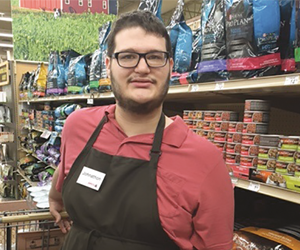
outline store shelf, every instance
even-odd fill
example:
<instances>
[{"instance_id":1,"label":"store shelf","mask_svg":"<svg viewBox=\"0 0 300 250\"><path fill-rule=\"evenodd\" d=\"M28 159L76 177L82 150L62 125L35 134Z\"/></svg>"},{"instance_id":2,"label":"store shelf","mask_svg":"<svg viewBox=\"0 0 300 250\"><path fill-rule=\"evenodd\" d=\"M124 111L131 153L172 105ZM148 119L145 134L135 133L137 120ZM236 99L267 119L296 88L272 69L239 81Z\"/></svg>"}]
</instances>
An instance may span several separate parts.
<instances>
[{"instance_id":1,"label":"store shelf","mask_svg":"<svg viewBox=\"0 0 300 250\"><path fill-rule=\"evenodd\" d=\"M44 163L48 166L52 167L50 168L56 169L57 167L57 166L50 164L49 164L45 162L41 159L33 152L30 151L25 148L22 147L18 149L21 150L27 153L28 154L30 154L39 161Z\"/></svg>"},{"instance_id":2,"label":"store shelf","mask_svg":"<svg viewBox=\"0 0 300 250\"><path fill-rule=\"evenodd\" d=\"M25 174L23 170L21 168L17 167L17 171L23 179L24 179L32 186L37 186L37 183L36 182L32 182Z\"/></svg>"},{"instance_id":3,"label":"store shelf","mask_svg":"<svg viewBox=\"0 0 300 250\"><path fill-rule=\"evenodd\" d=\"M232 182L235 186L235 187L255 192L265 195L291 202L298 204L300 204L300 193L295 191L284 188L273 186L259 182L250 180L245 180L232 177Z\"/></svg>"},{"instance_id":4,"label":"store shelf","mask_svg":"<svg viewBox=\"0 0 300 250\"><path fill-rule=\"evenodd\" d=\"M32 103L38 102L57 101L63 101L80 100L95 99L113 99L114 97L113 93L112 92L100 93L95 92L95 93L86 94L74 95L56 96L45 97L35 98L25 100L21 100L18 102L23 103L27 103L34 102Z\"/></svg>"},{"instance_id":5,"label":"store shelf","mask_svg":"<svg viewBox=\"0 0 300 250\"><path fill-rule=\"evenodd\" d=\"M236 80L201 83L174 86L170 86L167 97L167 100L173 100L185 98L193 99L199 96L212 96L226 94L248 93L258 95L270 95L286 93L293 95L300 93L300 74L289 74L287 75L279 75L267 77L259 77L251 79L240 79ZM112 92L108 92L106 93L98 93L78 95L55 96L51 97L36 98L25 100L21 100L22 103L53 101L59 101L82 100L91 98L96 99L112 99L114 96Z\"/></svg>"},{"instance_id":6,"label":"store shelf","mask_svg":"<svg viewBox=\"0 0 300 250\"><path fill-rule=\"evenodd\" d=\"M24 126L21 128L32 130L38 131L43 133L45 131L49 131L50 133L55 132L57 131L50 131L43 128L38 127L34 126L28 127L30 126ZM58 133L58 137L61 137L61 133Z\"/></svg>"}]
</instances>

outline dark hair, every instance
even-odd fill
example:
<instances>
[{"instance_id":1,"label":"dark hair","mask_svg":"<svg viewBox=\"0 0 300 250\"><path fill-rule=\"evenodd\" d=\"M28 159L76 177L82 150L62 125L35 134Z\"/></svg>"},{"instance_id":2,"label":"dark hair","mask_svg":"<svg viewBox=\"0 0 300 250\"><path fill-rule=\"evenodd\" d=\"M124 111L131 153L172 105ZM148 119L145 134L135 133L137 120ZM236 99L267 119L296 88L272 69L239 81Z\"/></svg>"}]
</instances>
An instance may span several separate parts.
<instances>
[{"instance_id":1,"label":"dark hair","mask_svg":"<svg viewBox=\"0 0 300 250\"><path fill-rule=\"evenodd\" d=\"M108 45L107 54L110 58L114 52L115 48L115 36L121 31L125 29L136 27L140 27L148 33L154 34L159 36L165 38L167 52L169 52L171 58L172 56L172 50L170 38L168 33L162 21L150 12L141 10L135 10L135 11L123 14L117 19L113 25L112 29L107 39L107 47Z\"/></svg>"}]
</instances>

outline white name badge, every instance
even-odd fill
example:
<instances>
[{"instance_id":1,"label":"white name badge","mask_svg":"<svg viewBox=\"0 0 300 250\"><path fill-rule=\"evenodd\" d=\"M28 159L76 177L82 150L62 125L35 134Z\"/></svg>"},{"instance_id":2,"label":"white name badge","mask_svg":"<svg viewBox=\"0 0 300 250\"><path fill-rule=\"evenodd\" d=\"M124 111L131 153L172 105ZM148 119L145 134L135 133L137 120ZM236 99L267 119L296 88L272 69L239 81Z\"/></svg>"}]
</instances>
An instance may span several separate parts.
<instances>
[{"instance_id":1,"label":"white name badge","mask_svg":"<svg viewBox=\"0 0 300 250\"><path fill-rule=\"evenodd\" d=\"M106 174L84 166L79 177L77 181L77 183L87 187L98 191L106 175Z\"/></svg>"}]
</instances>

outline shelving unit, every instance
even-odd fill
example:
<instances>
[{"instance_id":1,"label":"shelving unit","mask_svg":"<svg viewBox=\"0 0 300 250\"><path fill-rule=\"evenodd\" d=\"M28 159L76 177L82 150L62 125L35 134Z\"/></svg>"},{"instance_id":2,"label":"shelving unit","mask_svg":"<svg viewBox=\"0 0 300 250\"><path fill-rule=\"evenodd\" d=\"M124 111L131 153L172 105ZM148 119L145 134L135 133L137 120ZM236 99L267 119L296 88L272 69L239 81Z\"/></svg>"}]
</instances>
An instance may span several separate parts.
<instances>
[{"instance_id":1,"label":"shelving unit","mask_svg":"<svg viewBox=\"0 0 300 250\"><path fill-rule=\"evenodd\" d=\"M7 148L8 160L2 162L6 163L12 166L15 171L17 169L17 113L18 115L17 108L17 103L15 102L16 90L16 86L14 83L14 74L12 73L13 65L12 61L5 61L4 63L0 63L0 88L2 92L5 92L6 96L6 102L2 102L0 103L10 109L11 123L4 122L0 123L7 132L13 133L13 142L2 142L2 144L7 144ZM12 181L3 181L9 184L14 186L14 195L17 200L19 196L17 189L17 177L14 170L13 172Z\"/></svg>"},{"instance_id":2,"label":"shelving unit","mask_svg":"<svg viewBox=\"0 0 300 250\"><path fill-rule=\"evenodd\" d=\"M274 186L251 180L245 180L232 177L232 182L235 186L235 187L247 190L272 197L291 202L295 203L300 205L300 193L298 192L287 189Z\"/></svg>"}]
</instances>

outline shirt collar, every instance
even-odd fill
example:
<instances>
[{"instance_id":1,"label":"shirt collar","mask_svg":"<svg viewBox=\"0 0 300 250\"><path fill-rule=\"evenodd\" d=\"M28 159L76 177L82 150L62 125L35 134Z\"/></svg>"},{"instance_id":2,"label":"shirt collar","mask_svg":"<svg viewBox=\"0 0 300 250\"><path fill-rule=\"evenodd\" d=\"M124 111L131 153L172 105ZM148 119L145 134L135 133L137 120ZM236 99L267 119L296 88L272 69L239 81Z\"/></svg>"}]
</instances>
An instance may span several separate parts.
<instances>
[{"instance_id":1,"label":"shirt collar","mask_svg":"<svg viewBox=\"0 0 300 250\"><path fill-rule=\"evenodd\" d=\"M177 147L178 148L182 145L186 138L188 133L189 129L183 121L180 116L170 117L173 121L169 126L165 128L162 142L171 146ZM123 132L121 128L119 126L115 119L115 111L116 105L115 104L107 106L105 113L110 121L121 131ZM143 143L152 144L153 140L153 134L150 136L148 136L149 140L145 139L144 137ZM136 140L139 137L135 137Z\"/></svg>"}]
</instances>

